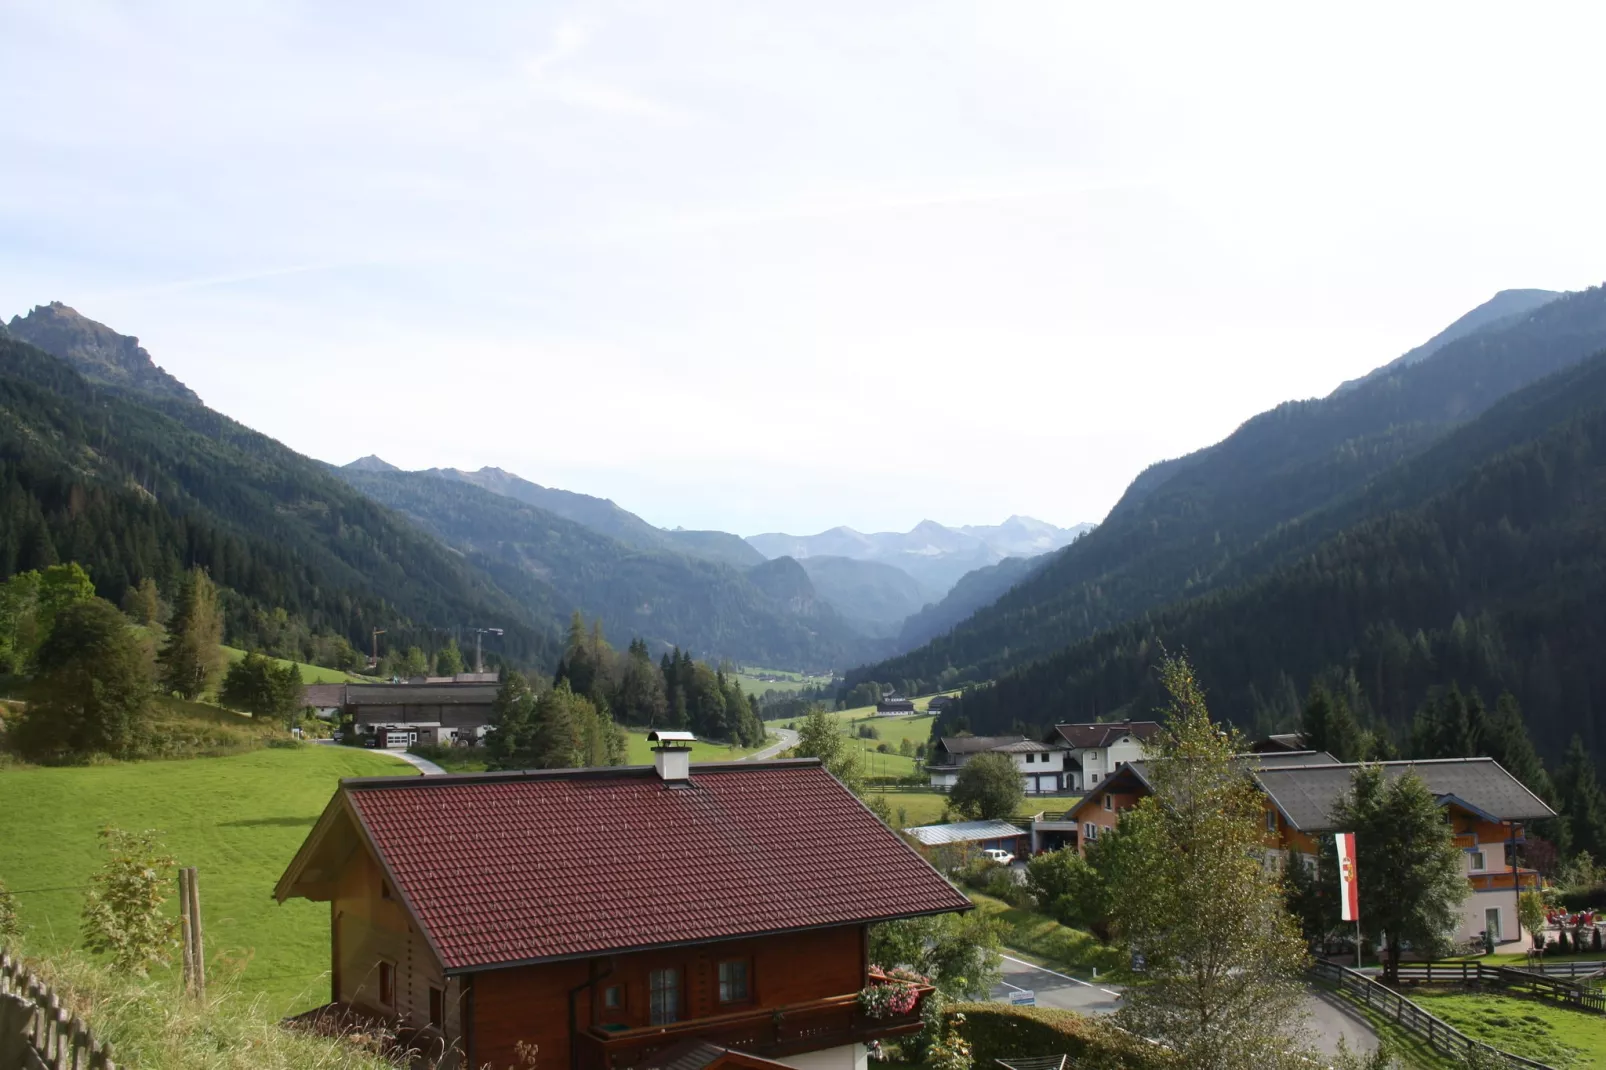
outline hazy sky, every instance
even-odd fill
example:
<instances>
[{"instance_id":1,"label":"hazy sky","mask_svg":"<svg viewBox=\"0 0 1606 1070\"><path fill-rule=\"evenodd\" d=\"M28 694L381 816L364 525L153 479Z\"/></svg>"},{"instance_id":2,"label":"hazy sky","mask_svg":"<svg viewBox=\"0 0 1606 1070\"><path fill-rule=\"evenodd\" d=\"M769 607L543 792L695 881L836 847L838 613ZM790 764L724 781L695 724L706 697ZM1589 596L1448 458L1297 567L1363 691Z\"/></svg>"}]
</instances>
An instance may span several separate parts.
<instances>
[{"instance_id":1,"label":"hazy sky","mask_svg":"<svg viewBox=\"0 0 1606 1070\"><path fill-rule=\"evenodd\" d=\"M372 4L5 0L0 23L0 311L58 299L129 334L213 406L313 456L340 463L371 451L405 467L498 465L541 483L607 496L658 524L736 530L903 529L926 517L953 524L995 522L1016 511L1063 524L1100 518L1146 464L1208 444L1277 401L1316 395L1401 353L1502 287L1580 288L1606 279L1600 62L1604 5L1429 5L753 2Z\"/></svg>"}]
</instances>

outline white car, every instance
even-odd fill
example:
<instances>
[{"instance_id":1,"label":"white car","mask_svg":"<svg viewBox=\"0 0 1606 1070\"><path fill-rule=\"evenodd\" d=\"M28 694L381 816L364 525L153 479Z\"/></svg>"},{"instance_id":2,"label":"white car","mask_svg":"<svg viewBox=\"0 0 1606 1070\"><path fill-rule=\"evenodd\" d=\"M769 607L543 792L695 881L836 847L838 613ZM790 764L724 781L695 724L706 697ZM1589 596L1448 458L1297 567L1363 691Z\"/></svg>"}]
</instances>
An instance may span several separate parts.
<instances>
[{"instance_id":1,"label":"white car","mask_svg":"<svg viewBox=\"0 0 1606 1070\"><path fill-rule=\"evenodd\" d=\"M988 859L998 865L1003 866L1007 866L1013 863L1015 856L1011 853L1002 849L985 849L982 853Z\"/></svg>"}]
</instances>

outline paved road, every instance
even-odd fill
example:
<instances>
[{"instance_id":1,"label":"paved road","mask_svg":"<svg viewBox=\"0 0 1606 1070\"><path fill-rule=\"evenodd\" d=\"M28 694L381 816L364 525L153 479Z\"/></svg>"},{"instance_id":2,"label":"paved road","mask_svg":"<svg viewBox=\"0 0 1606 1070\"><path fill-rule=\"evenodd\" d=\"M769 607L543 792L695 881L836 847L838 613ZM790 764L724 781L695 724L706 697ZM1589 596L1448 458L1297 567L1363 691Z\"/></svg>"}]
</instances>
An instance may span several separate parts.
<instances>
[{"instance_id":1,"label":"paved road","mask_svg":"<svg viewBox=\"0 0 1606 1070\"><path fill-rule=\"evenodd\" d=\"M780 742L747 756L747 760L765 760L773 758L796 745L799 738L798 733L794 730L783 728L769 728L769 732L779 738Z\"/></svg>"},{"instance_id":2,"label":"paved road","mask_svg":"<svg viewBox=\"0 0 1606 1070\"><path fill-rule=\"evenodd\" d=\"M372 752L396 758L419 769L423 775L444 775L446 771L434 762L403 751L384 749L367 749ZM332 740L321 739L312 741L322 745L337 746Z\"/></svg>"},{"instance_id":3,"label":"paved road","mask_svg":"<svg viewBox=\"0 0 1606 1070\"><path fill-rule=\"evenodd\" d=\"M1085 1014L1112 1014L1122 1006L1121 986L1077 979L1010 955L1004 955L1004 977L991 993L994 1000L1007 1003L1014 992L1032 991L1037 1005L1070 1010ZM1351 1051L1370 1051L1376 1048L1379 1039L1368 1024L1347 1002L1327 992L1312 987L1305 1006L1312 1041L1320 1051L1335 1053L1342 1037Z\"/></svg>"}]
</instances>

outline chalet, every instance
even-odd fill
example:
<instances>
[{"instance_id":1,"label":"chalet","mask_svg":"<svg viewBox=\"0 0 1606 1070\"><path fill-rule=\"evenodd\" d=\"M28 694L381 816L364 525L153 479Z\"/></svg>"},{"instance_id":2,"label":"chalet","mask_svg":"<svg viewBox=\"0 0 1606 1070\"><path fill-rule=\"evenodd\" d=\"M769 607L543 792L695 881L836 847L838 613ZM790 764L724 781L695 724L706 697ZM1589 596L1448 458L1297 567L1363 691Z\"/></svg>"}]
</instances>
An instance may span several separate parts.
<instances>
[{"instance_id":1,"label":"chalet","mask_svg":"<svg viewBox=\"0 0 1606 1070\"><path fill-rule=\"evenodd\" d=\"M887 695L877 702L875 716L909 716L916 712L915 705L912 699L894 695Z\"/></svg>"},{"instance_id":2,"label":"chalet","mask_svg":"<svg viewBox=\"0 0 1606 1070\"><path fill-rule=\"evenodd\" d=\"M1156 721L1124 721L1056 724L1045 741L1054 749L1061 772L1060 790L1074 792L1090 789L1125 764L1147 758L1146 743L1163 730Z\"/></svg>"},{"instance_id":3,"label":"chalet","mask_svg":"<svg viewBox=\"0 0 1606 1070\"><path fill-rule=\"evenodd\" d=\"M342 698L340 712L351 718L357 731L372 739L376 747L405 747L413 743L450 744L461 739L478 740L490 724L492 708L499 684L454 682L435 684L345 684Z\"/></svg>"},{"instance_id":4,"label":"chalet","mask_svg":"<svg viewBox=\"0 0 1606 1070\"><path fill-rule=\"evenodd\" d=\"M953 787L963 766L980 753L1000 753L1009 757L1021 774L1024 791L1029 794L1051 793L1059 790L1061 779L1060 759L1051 746L1018 735L997 737L962 736L941 738L932 748L927 768L932 787L945 791Z\"/></svg>"},{"instance_id":5,"label":"chalet","mask_svg":"<svg viewBox=\"0 0 1606 1070\"><path fill-rule=\"evenodd\" d=\"M873 979L867 928L877 922L970 909L970 903L813 759L690 764L688 747L661 740L654 766L345 780L279 882L276 899L302 898L330 903L331 1012L378 1017L446 1054L442 1067L510 1067L531 1044L548 1070L632 1070L721 1064L759 1070L771 1060L802 1070L865 1070L868 1041L918 1032L920 1009L873 1019L856 997Z\"/></svg>"},{"instance_id":6,"label":"chalet","mask_svg":"<svg viewBox=\"0 0 1606 1070\"><path fill-rule=\"evenodd\" d=\"M1465 855L1469 891L1457 937L1470 941L1486 930L1498 941L1518 939L1517 899L1521 890L1537 886L1538 874L1517 864L1517 846L1525 842L1523 823L1555 816L1553 810L1490 758L1378 762L1390 780L1413 770L1440 802ZM1266 856L1282 865L1294 857L1313 865L1324 837L1339 831L1331 816L1338 801L1349 792L1358 764L1340 763L1324 752L1288 751L1240 756L1266 798ZM1070 821L1081 823L1079 849L1118 824L1120 813L1150 793L1147 762L1131 763L1103 781L1066 814Z\"/></svg>"}]
</instances>

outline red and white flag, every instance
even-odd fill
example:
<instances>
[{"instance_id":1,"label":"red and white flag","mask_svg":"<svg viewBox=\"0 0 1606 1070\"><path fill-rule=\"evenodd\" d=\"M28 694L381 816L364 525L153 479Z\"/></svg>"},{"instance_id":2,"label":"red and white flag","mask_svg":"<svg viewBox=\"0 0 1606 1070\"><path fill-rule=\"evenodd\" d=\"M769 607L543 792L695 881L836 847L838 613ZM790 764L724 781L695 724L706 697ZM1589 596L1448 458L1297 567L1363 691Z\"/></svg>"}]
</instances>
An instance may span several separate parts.
<instances>
[{"instance_id":1,"label":"red and white flag","mask_svg":"<svg viewBox=\"0 0 1606 1070\"><path fill-rule=\"evenodd\" d=\"M1335 838L1336 842L1339 874L1341 905L1341 919L1350 923L1359 919L1359 900L1354 833L1336 833Z\"/></svg>"}]
</instances>

